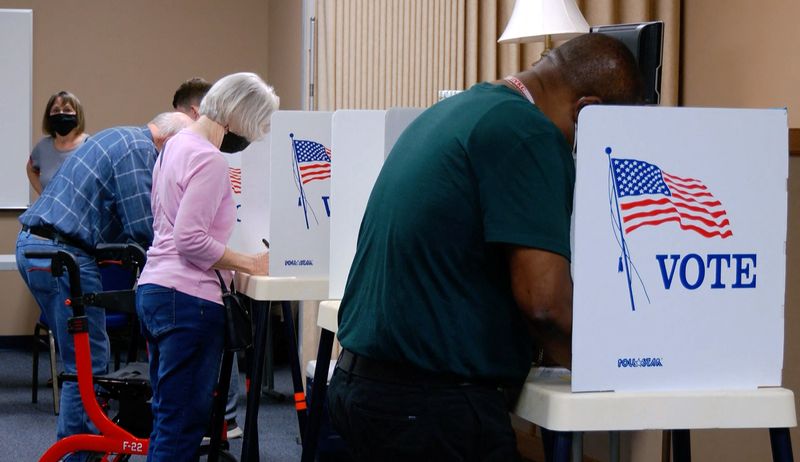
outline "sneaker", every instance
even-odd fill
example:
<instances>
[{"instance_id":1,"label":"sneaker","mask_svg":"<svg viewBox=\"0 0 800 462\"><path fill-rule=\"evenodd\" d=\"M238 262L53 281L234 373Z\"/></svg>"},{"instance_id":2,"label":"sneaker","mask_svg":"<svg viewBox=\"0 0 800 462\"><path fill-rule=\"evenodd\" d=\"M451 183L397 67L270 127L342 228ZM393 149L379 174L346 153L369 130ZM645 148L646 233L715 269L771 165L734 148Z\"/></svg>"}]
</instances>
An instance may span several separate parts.
<instances>
[{"instance_id":1,"label":"sneaker","mask_svg":"<svg viewBox=\"0 0 800 462\"><path fill-rule=\"evenodd\" d=\"M238 425L235 418L233 418L226 421L227 427L227 439L229 440L243 437L243 431Z\"/></svg>"}]
</instances>

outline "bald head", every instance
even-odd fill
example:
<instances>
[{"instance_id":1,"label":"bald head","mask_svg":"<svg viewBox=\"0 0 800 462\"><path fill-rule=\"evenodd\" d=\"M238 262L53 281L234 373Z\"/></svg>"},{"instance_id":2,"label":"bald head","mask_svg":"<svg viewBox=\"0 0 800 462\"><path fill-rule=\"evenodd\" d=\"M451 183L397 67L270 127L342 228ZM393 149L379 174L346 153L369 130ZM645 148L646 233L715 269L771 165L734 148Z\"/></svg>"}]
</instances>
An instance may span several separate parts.
<instances>
[{"instance_id":1,"label":"bald head","mask_svg":"<svg viewBox=\"0 0 800 462\"><path fill-rule=\"evenodd\" d=\"M179 131L189 126L193 121L189 116L181 112L165 112L154 117L147 125L150 130L157 148L160 152L166 141Z\"/></svg>"},{"instance_id":2,"label":"bald head","mask_svg":"<svg viewBox=\"0 0 800 462\"><path fill-rule=\"evenodd\" d=\"M637 66L634 56L622 42L603 34L593 33L580 36L565 43L551 52L548 56L559 70L566 85L578 98L584 96L595 96L600 98L604 104L633 104L642 103L644 99L644 85L642 76Z\"/></svg>"}]
</instances>

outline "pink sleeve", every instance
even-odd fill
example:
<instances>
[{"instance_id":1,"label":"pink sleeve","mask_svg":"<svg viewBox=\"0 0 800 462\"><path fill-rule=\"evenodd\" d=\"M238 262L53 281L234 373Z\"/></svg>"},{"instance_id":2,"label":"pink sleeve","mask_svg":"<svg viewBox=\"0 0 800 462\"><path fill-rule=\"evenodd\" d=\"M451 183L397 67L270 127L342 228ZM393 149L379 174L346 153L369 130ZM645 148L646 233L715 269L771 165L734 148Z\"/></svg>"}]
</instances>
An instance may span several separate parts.
<instances>
[{"instance_id":1,"label":"pink sleeve","mask_svg":"<svg viewBox=\"0 0 800 462\"><path fill-rule=\"evenodd\" d=\"M173 236L176 248L179 254L191 263L205 271L211 268L223 255L226 245L214 239L208 232L214 220L224 194L229 194L228 164L220 155L202 155L194 158L189 167L184 193L180 201L174 225Z\"/></svg>"}]
</instances>

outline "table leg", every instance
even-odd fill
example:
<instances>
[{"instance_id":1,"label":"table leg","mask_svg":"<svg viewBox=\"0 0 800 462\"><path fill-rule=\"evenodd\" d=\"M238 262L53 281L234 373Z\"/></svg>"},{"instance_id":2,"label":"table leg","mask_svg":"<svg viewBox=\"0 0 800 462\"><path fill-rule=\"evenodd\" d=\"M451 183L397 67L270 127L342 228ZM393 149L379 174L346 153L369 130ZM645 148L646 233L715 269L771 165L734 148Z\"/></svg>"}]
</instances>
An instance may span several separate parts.
<instances>
[{"instance_id":1,"label":"table leg","mask_svg":"<svg viewBox=\"0 0 800 462\"><path fill-rule=\"evenodd\" d=\"M235 360L235 353L231 351L224 351L223 353L219 378L213 403L212 419L210 427L210 444L208 448L208 455L207 462L218 462L220 459L220 452L222 445L222 434L225 417L226 404L231 377L233 361Z\"/></svg>"},{"instance_id":2,"label":"table leg","mask_svg":"<svg viewBox=\"0 0 800 462\"><path fill-rule=\"evenodd\" d=\"M555 432L555 437L553 451L553 462L569 462L571 446L572 434L571 432Z\"/></svg>"},{"instance_id":3,"label":"table leg","mask_svg":"<svg viewBox=\"0 0 800 462\"><path fill-rule=\"evenodd\" d=\"M572 461L575 462L581 462L583 459L583 432L572 432Z\"/></svg>"},{"instance_id":4,"label":"table leg","mask_svg":"<svg viewBox=\"0 0 800 462\"><path fill-rule=\"evenodd\" d=\"M672 430L673 460L675 462L690 462L691 458L690 435L689 430Z\"/></svg>"},{"instance_id":5,"label":"table leg","mask_svg":"<svg viewBox=\"0 0 800 462\"><path fill-rule=\"evenodd\" d=\"M264 356L266 347L267 321L269 314L270 302L253 300L251 302L253 316L256 322L252 361L250 361L251 369L250 374L251 382L247 392L247 399L245 423L243 435L241 462L258 462L260 457L258 439L258 420L264 363Z\"/></svg>"},{"instance_id":6,"label":"table leg","mask_svg":"<svg viewBox=\"0 0 800 462\"><path fill-rule=\"evenodd\" d=\"M773 460L775 462L793 462L793 458L789 428L769 428Z\"/></svg>"},{"instance_id":7,"label":"table leg","mask_svg":"<svg viewBox=\"0 0 800 462\"><path fill-rule=\"evenodd\" d=\"M267 332L266 337L266 341L267 347L265 351L265 359L264 378L265 384L262 389L262 393L271 400L277 402L282 402L287 398L282 394L274 389L274 355L273 326L272 328L273 319L271 311L272 307L270 303L270 307L267 313L267 317L266 328Z\"/></svg>"},{"instance_id":8,"label":"table leg","mask_svg":"<svg viewBox=\"0 0 800 462\"><path fill-rule=\"evenodd\" d=\"M545 456L545 462L552 462L553 458L553 448L555 436L555 432L553 432L545 428L540 426L540 428L543 444L543 448Z\"/></svg>"},{"instance_id":9,"label":"table leg","mask_svg":"<svg viewBox=\"0 0 800 462\"><path fill-rule=\"evenodd\" d=\"M572 433L570 432L553 431L540 427L541 429L545 453L545 458L547 462L569 462L572 437Z\"/></svg>"},{"instance_id":10,"label":"table leg","mask_svg":"<svg viewBox=\"0 0 800 462\"><path fill-rule=\"evenodd\" d=\"M320 335L316 367L313 380L313 387L310 399L309 418L306 429L306 433L303 439L303 448L301 462L311 462L315 459L324 403L327 387L327 378L329 370L334 337L334 333L323 328Z\"/></svg>"},{"instance_id":11,"label":"table leg","mask_svg":"<svg viewBox=\"0 0 800 462\"><path fill-rule=\"evenodd\" d=\"M671 458L671 432L668 430L662 430L662 445L661 458L661 462L670 462Z\"/></svg>"},{"instance_id":12,"label":"table leg","mask_svg":"<svg viewBox=\"0 0 800 462\"><path fill-rule=\"evenodd\" d=\"M297 337L296 335L291 307L291 303L287 301L282 301L282 307L286 330L287 341L289 349L289 354L294 390L294 396L295 406L298 418L301 441L305 434L307 415L307 405L303 386Z\"/></svg>"},{"instance_id":13,"label":"table leg","mask_svg":"<svg viewBox=\"0 0 800 462\"><path fill-rule=\"evenodd\" d=\"M609 431L609 462L620 462L620 431Z\"/></svg>"}]
</instances>

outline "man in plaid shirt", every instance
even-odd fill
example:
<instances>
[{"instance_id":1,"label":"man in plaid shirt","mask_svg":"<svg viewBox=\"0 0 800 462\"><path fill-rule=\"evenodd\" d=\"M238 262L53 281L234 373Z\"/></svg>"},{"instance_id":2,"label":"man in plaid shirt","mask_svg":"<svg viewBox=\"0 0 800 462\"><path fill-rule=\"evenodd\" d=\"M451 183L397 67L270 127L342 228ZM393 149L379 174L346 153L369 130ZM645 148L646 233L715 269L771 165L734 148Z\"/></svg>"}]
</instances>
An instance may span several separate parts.
<instances>
[{"instance_id":1,"label":"man in plaid shirt","mask_svg":"<svg viewBox=\"0 0 800 462\"><path fill-rule=\"evenodd\" d=\"M74 344L67 330L67 321L73 311L63 302L70 297L68 275L54 278L49 271L49 259L26 258L26 252L68 251L76 257L80 266L80 280L84 293L100 292L102 287L99 269L93 255L93 248L105 243L136 243L147 249L153 238L151 203L152 172L159 152L170 137L191 123L191 119L181 112L159 114L144 127L117 127L104 130L91 137L67 159L38 200L19 218L23 228L17 239L16 258L19 271L40 307L55 337L66 373L76 373ZM77 383L65 382L61 392L61 405L57 434L59 439L74 434L95 432L81 404ZM108 337L105 328L105 312L103 308L87 306L93 372L100 375L106 372L109 355ZM83 460L86 454L80 454L68 460Z\"/></svg>"}]
</instances>

